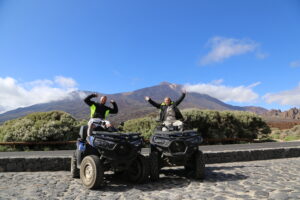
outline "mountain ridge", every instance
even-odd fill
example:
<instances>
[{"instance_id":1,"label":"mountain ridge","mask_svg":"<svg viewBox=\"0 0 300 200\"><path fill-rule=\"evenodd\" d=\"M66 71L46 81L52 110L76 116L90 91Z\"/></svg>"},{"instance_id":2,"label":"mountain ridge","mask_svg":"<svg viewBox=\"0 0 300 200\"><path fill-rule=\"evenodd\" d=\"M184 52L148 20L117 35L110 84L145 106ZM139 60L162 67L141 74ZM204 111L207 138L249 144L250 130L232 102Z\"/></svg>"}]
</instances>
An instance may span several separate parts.
<instances>
[{"instance_id":1,"label":"mountain ridge","mask_svg":"<svg viewBox=\"0 0 300 200\"><path fill-rule=\"evenodd\" d=\"M119 109L119 114L110 117L109 119L113 121L119 122L134 118L141 117L151 113L157 112L158 111L143 99L146 95L158 102L162 102L165 96L169 96L173 101L180 97L183 87L182 85L166 82L161 82L160 84L135 90L130 92L125 92L113 94L105 94L96 92L99 96L104 95L108 96L108 100L113 99L117 102ZM83 97L95 92L87 91L75 91L67 99L34 105L22 108L19 108L0 114L0 123L12 119L24 116L33 112L42 112L54 110L61 110L69 113L78 119L88 119L90 110L83 100ZM221 101L208 95L191 92L189 92L184 100L179 107L180 109L193 108L216 110L232 110L249 111L258 113L262 113L268 110L264 109L265 108L251 106L247 107L234 106Z\"/></svg>"}]
</instances>

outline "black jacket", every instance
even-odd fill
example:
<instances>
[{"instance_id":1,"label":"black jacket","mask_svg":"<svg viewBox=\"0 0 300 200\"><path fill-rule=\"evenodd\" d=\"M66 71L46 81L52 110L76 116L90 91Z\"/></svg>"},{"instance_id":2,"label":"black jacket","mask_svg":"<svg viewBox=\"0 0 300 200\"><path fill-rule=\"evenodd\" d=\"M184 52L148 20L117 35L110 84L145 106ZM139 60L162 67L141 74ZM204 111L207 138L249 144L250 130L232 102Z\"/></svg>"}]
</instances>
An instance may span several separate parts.
<instances>
[{"instance_id":1,"label":"black jacket","mask_svg":"<svg viewBox=\"0 0 300 200\"><path fill-rule=\"evenodd\" d=\"M97 103L91 100L93 98L97 96L93 94L92 94L88 96L84 99L84 101L85 103L90 106L91 112L91 118L98 118L105 119L108 115L110 113L114 114L118 113L118 108L116 103L115 102L111 103L113 104L113 108L108 107L103 104Z\"/></svg>"},{"instance_id":2,"label":"black jacket","mask_svg":"<svg viewBox=\"0 0 300 200\"><path fill-rule=\"evenodd\" d=\"M158 103L154 101L150 98L149 101L150 104L159 109L160 109L160 116L159 120L162 122L165 121L167 116L166 115L168 106L163 102L164 103L158 104ZM182 93L181 97L176 101L174 103L173 100L169 106L173 106L173 108L175 112L175 118L178 120L183 120L183 117L180 111L177 107L183 100L185 97L185 93Z\"/></svg>"}]
</instances>

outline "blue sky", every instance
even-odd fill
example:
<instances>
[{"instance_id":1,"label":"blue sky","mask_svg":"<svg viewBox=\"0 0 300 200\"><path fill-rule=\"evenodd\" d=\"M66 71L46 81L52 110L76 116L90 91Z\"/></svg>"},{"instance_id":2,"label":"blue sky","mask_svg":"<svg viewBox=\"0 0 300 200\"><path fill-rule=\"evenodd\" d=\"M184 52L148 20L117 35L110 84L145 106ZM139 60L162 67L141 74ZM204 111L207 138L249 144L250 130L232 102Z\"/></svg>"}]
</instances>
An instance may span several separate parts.
<instances>
[{"instance_id":1,"label":"blue sky","mask_svg":"<svg viewBox=\"0 0 300 200\"><path fill-rule=\"evenodd\" d=\"M153 0L108 1L100 0L79 1L69 0L28 0L24 1L0 0L0 111L47 101L65 97L65 93L74 89L112 93L124 92L155 85L163 81L186 85L187 90L208 94L233 105L251 105L284 109L300 105L300 0L253 0L249 1L231 0L189 0L185 1Z\"/></svg>"}]
</instances>

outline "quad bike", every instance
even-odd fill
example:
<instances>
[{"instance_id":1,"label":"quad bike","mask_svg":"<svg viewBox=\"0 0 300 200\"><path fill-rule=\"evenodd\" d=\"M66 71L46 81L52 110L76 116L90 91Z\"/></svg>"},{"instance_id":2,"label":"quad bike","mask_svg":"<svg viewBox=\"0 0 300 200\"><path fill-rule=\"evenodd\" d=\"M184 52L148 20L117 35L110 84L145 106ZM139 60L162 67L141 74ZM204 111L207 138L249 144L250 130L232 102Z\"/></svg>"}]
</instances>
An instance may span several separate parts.
<instances>
[{"instance_id":1,"label":"quad bike","mask_svg":"<svg viewBox=\"0 0 300 200\"><path fill-rule=\"evenodd\" d=\"M103 126L99 125L92 131L92 135L87 138L87 126L82 126L79 133L80 137L77 142L77 148L71 160L71 174L73 178L80 178L85 186L90 189L95 189L101 187L104 181L104 171L114 171L115 174L124 174L131 182L141 183L147 180L149 175L149 165L148 160L141 153L141 149L143 145L143 139L139 133L130 133L108 132Z\"/></svg>"},{"instance_id":2,"label":"quad bike","mask_svg":"<svg viewBox=\"0 0 300 200\"><path fill-rule=\"evenodd\" d=\"M163 125L157 127L157 129L151 137L150 140L150 154L149 158L150 162L150 178L152 181L156 181L159 179L159 175L160 169L166 166L184 166L186 171L193 177L197 179L204 179L205 173L205 164L203 154L198 148L198 145L202 143L203 140L201 136L197 131L191 130L185 130L181 127L172 126L166 127Z\"/></svg>"}]
</instances>

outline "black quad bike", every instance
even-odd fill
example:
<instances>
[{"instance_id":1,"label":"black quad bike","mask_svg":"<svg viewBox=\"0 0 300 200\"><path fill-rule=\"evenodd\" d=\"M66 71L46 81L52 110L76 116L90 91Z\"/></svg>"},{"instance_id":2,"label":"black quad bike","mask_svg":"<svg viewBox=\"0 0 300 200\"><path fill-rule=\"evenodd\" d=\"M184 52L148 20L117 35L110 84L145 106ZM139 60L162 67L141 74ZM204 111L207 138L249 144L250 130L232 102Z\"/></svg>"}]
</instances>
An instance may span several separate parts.
<instances>
[{"instance_id":1,"label":"black quad bike","mask_svg":"<svg viewBox=\"0 0 300 200\"><path fill-rule=\"evenodd\" d=\"M126 133L110 132L106 131L102 128L97 128L92 131L92 136L88 137L89 142L86 141L87 131L87 126L82 126L79 133L80 137L77 142L77 148L71 160L71 174L73 178L80 178L85 186L90 189L95 189L101 187L104 181L104 171L114 171L115 174L124 174L131 182L141 183L147 180L149 176L149 165L148 160L141 153L141 149L143 145L143 139L139 133Z\"/></svg>"},{"instance_id":2,"label":"black quad bike","mask_svg":"<svg viewBox=\"0 0 300 200\"><path fill-rule=\"evenodd\" d=\"M150 178L152 181L156 181L159 179L159 175L160 169L166 166L184 166L187 173L193 177L197 179L204 179L205 173L205 164L203 155L202 151L198 150L198 145L202 142L202 138L200 134L196 131L192 130L182 130L175 126L165 127L159 126L150 139L150 154L149 158L150 162ZM166 129L168 131L161 131Z\"/></svg>"}]
</instances>

